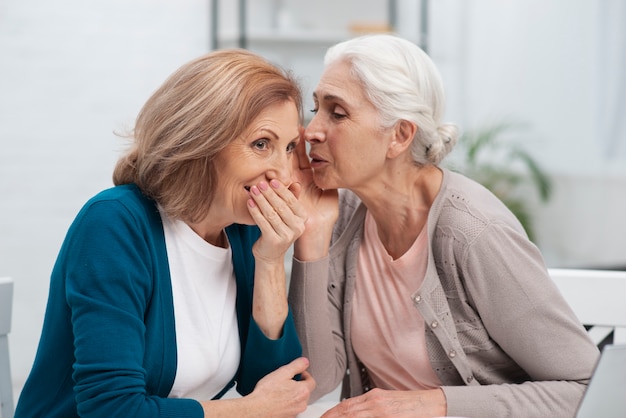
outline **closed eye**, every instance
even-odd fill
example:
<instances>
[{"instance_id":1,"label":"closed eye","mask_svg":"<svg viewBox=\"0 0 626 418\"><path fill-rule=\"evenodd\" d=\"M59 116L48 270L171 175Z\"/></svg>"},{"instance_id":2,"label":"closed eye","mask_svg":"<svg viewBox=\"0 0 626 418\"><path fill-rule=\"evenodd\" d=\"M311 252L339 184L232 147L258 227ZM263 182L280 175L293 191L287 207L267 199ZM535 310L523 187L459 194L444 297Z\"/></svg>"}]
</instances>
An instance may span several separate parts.
<instances>
[{"instance_id":1,"label":"closed eye","mask_svg":"<svg viewBox=\"0 0 626 418\"><path fill-rule=\"evenodd\" d=\"M345 111L342 106L336 105L332 108L331 116L336 119L341 119L347 117L347 115Z\"/></svg>"}]
</instances>

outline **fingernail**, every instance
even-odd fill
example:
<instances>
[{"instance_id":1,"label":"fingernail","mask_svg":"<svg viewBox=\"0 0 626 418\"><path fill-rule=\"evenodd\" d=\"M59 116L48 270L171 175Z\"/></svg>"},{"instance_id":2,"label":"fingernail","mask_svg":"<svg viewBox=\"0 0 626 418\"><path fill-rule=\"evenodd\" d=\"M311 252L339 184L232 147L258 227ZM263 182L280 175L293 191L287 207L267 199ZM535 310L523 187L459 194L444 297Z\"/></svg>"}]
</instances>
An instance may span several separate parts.
<instances>
[{"instance_id":1,"label":"fingernail","mask_svg":"<svg viewBox=\"0 0 626 418\"><path fill-rule=\"evenodd\" d=\"M268 189L268 186L266 182L262 181L261 181L258 186L260 189L264 191Z\"/></svg>"},{"instance_id":2,"label":"fingernail","mask_svg":"<svg viewBox=\"0 0 626 418\"><path fill-rule=\"evenodd\" d=\"M275 189L278 189L280 185L280 182L274 179L270 181L270 185Z\"/></svg>"},{"instance_id":3,"label":"fingernail","mask_svg":"<svg viewBox=\"0 0 626 418\"><path fill-rule=\"evenodd\" d=\"M256 186L252 186L251 189L252 194L257 195L259 195L261 193L258 187Z\"/></svg>"},{"instance_id":4,"label":"fingernail","mask_svg":"<svg viewBox=\"0 0 626 418\"><path fill-rule=\"evenodd\" d=\"M255 204L254 200L250 199L248 201L248 205L252 208L256 207L256 202Z\"/></svg>"}]
</instances>

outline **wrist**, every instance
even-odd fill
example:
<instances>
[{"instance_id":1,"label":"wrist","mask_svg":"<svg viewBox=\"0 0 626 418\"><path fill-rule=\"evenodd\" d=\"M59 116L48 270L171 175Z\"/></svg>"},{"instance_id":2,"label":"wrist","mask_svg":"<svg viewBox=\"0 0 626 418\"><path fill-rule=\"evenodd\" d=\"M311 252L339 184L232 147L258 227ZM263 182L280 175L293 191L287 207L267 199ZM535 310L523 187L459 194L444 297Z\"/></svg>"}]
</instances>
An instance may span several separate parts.
<instances>
[{"instance_id":1,"label":"wrist","mask_svg":"<svg viewBox=\"0 0 626 418\"><path fill-rule=\"evenodd\" d=\"M316 233L312 233L308 236L302 235L294 244L294 251L293 253L294 257L300 261L315 261L327 256L329 251L331 238L330 239L330 234Z\"/></svg>"}]
</instances>

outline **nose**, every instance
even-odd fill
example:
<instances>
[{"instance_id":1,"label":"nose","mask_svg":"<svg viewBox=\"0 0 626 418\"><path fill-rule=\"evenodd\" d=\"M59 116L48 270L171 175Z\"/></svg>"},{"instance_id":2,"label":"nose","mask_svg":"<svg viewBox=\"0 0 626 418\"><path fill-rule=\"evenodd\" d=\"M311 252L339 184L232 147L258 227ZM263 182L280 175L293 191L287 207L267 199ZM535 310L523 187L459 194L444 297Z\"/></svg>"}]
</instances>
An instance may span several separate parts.
<instances>
[{"instance_id":1,"label":"nose","mask_svg":"<svg viewBox=\"0 0 626 418\"><path fill-rule=\"evenodd\" d=\"M267 180L278 179L281 183L287 187L289 187L293 181L293 166L292 159L296 156L292 153L283 152L273 158L270 167L266 173Z\"/></svg>"},{"instance_id":2,"label":"nose","mask_svg":"<svg viewBox=\"0 0 626 418\"><path fill-rule=\"evenodd\" d=\"M312 143L321 142L325 141L325 129L321 120L318 116L320 115L316 114L311 120L307 126L304 133L304 138L307 142Z\"/></svg>"}]
</instances>

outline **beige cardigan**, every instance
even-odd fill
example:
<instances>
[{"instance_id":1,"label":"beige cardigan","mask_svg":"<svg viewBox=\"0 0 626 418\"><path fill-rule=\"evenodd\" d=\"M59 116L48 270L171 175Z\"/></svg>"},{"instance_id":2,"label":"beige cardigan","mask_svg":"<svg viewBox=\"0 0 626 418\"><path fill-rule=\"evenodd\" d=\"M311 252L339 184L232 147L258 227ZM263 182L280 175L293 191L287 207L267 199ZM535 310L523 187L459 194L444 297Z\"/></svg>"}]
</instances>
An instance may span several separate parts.
<instances>
[{"instance_id":1,"label":"beige cardigan","mask_svg":"<svg viewBox=\"0 0 626 418\"><path fill-rule=\"evenodd\" d=\"M470 417L541 417L572 416L590 378L599 352L549 277L542 256L511 212L493 195L479 184L459 174L444 169L443 184L428 216L429 256L426 276L421 287L408 295L426 322L426 343L431 363L441 382L448 403L448 414ZM350 327L357 258L366 209L352 192L341 190L340 195L340 211L328 257L315 262L294 261L289 296L305 355L310 359L310 371L318 384L311 401L331 391L343 380L343 397L353 397L369 389L367 374L352 349Z\"/></svg>"}]
</instances>

